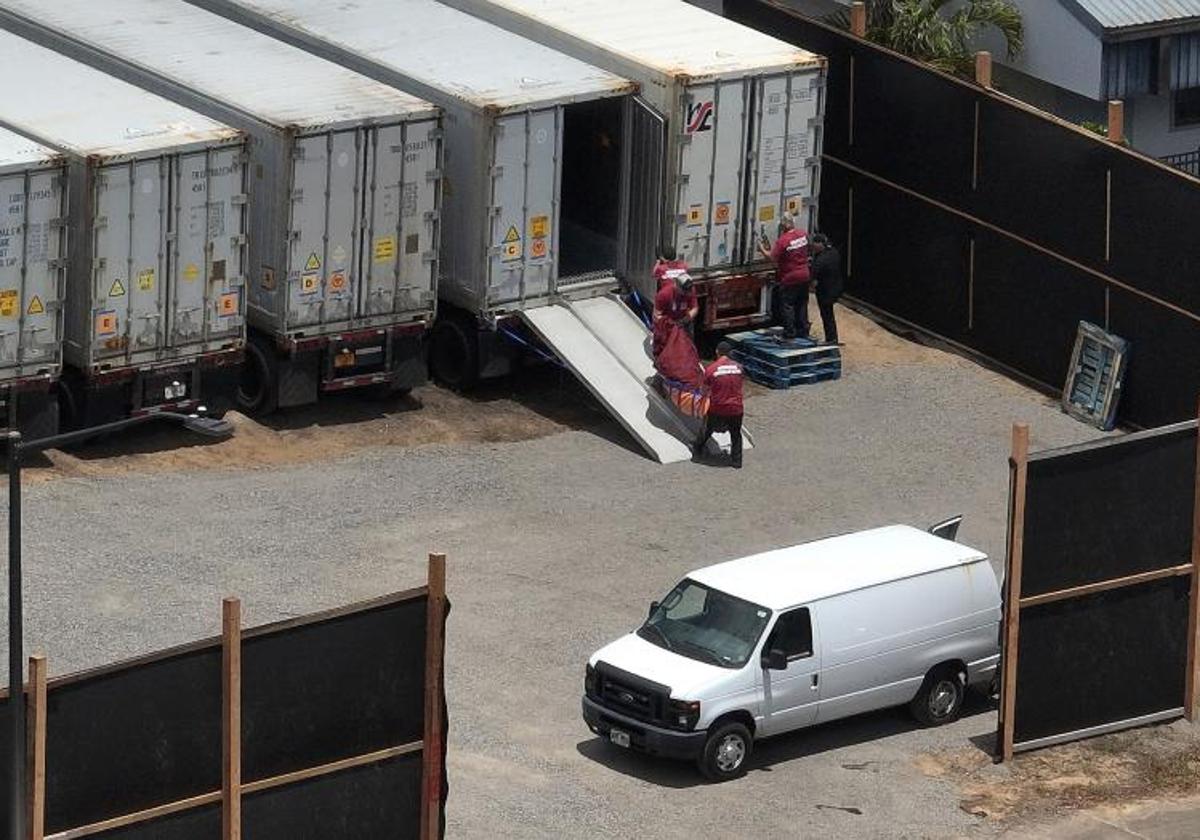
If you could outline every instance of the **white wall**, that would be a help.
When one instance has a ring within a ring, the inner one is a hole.
[[[1066,0],[1011,0],[1022,11],[1025,33],[1023,53],[1011,64],[1016,69],[1091,99],[1101,99],[1102,48],[1099,34],[1091,30],[1062,4]],[[997,62],[1007,63],[1002,39],[994,36],[987,39],[983,48],[990,50]]]
[[[1195,151],[1200,148],[1200,125],[1171,130],[1172,104],[1170,93],[1164,93],[1159,95],[1138,97],[1126,105],[1126,130],[1132,147],[1144,153],[1156,157]],[[1128,112],[1132,104],[1132,115]]]

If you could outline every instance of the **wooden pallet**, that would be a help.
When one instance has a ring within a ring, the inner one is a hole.
[[[725,338],[733,345],[732,358],[741,364],[750,379],[773,388],[786,388],[840,378],[841,371],[840,347],[819,344],[809,339],[782,339],[782,330],[778,327],[730,334]]]

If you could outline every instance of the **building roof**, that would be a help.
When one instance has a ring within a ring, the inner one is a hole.
[[[1068,5],[1074,3],[1080,11],[1105,30],[1115,30],[1131,28],[1152,27],[1185,22],[1193,18],[1200,24],[1200,0],[1064,0]]]
[[[779,610],[880,584],[987,559],[986,555],[976,549],[935,536],[911,526],[895,525],[833,537],[718,564],[694,571],[687,576],[697,582],[770,609]]]

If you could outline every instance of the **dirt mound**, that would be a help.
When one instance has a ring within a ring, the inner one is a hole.
[[[846,345],[843,349],[843,360],[848,367],[865,366],[922,364],[959,364],[965,362],[961,357],[908,339],[889,330],[864,315],[840,305],[837,312],[839,339]]]

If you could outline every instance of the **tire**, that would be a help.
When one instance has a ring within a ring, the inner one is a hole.
[[[457,318],[449,317],[437,321],[430,338],[430,366],[433,377],[441,384],[459,390],[470,388],[476,384],[479,378],[477,341],[473,325],[469,327]]]
[[[735,721],[727,721],[711,729],[698,762],[699,770],[712,782],[722,782],[738,778],[745,774],[753,746],[753,738],[748,728],[742,723]]]
[[[913,716],[924,726],[939,726],[954,722],[960,717],[965,697],[965,675],[957,666],[943,665],[935,668],[927,674],[921,687],[909,705]]]
[[[252,416],[264,416],[273,413],[278,407],[279,370],[278,360],[274,347],[267,341],[255,335],[251,335],[245,346],[245,359],[235,394],[235,401],[239,411]]]

